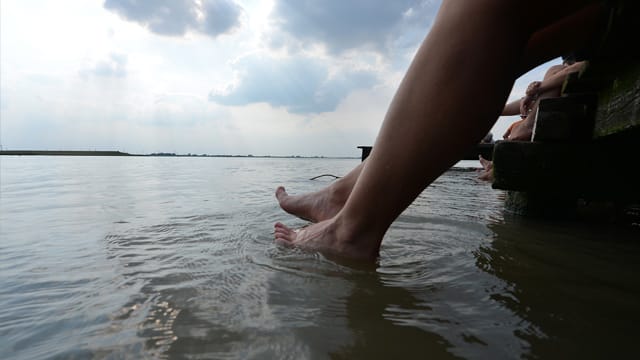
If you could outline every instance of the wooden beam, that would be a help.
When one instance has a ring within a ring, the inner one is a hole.
[[[640,153],[640,130],[627,131],[587,143],[550,143],[501,141],[496,143],[494,150],[494,177],[493,188],[498,189],[538,193],[572,195],[585,199],[604,200],[640,201],[640,173],[636,170],[637,157]]]

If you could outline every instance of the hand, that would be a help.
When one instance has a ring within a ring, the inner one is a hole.
[[[528,115],[529,110],[532,106],[535,101],[535,97],[533,96],[527,95],[521,99],[520,106],[520,115],[524,117]]]
[[[526,95],[529,96],[534,96],[538,94],[539,93],[539,89],[542,83],[539,81],[535,81],[531,83],[530,83],[526,91]]]

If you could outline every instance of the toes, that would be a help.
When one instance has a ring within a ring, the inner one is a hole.
[[[287,230],[289,229],[281,228],[275,228],[274,231],[274,235],[277,236],[288,236],[290,233],[291,232]]]
[[[288,245],[291,245],[296,237],[296,233],[292,229],[281,223],[277,222],[274,226],[274,235],[276,243]]]
[[[274,228],[277,229],[284,229],[291,230],[288,227],[280,222],[276,222],[274,225]]]
[[[276,190],[275,196],[279,199],[284,196],[286,196],[288,195],[284,187],[283,186],[279,186]]]

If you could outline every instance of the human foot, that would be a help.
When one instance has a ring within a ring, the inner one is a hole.
[[[479,156],[479,160],[483,168],[478,170],[478,179],[485,181],[492,182],[493,180],[493,162],[485,159],[480,155]]]
[[[479,155],[479,161],[484,170],[490,170],[492,167],[492,161],[486,159],[481,155]]]
[[[329,219],[336,215],[340,210],[344,204],[348,195],[336,188],[340,186],[335,184],[316,192],[307,194],[293,196],[288,194],[283,186],[277,188],[275,195],[282,209],[291,214],[312,222],[317,222]]]
[[[356,242],[354,237],[350,235],[345,235],[346,231],[342,231],[333,219],[329,219],[306,227],[301,229],[294,230],[279,222],[274,225],[274,232],[275,242],[280,245],[293,246],[308,250],[313,250],[330,255],[336,255],[344,258],[366,260],[374,260],[378,255],[380,241],[377,239],[361,237]]]

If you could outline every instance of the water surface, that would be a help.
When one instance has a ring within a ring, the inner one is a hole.
[[[331,178],[309,179],[322,174],[344,175],[358,160],[314,159],[41,157],[6,157],[0,157],[0,351],[6,359],[89,358],[325,359],[452,358],[621,358],[637,353],[640,294],[640,244],[637,230],[596,224],[555,223],[515,218],[502,214],[502,193],[475,179],[475,172],[457,169],[448,172],[429,188],[396,221],[384,241],[378,263],[371,267],[350,267],[315,254],[273,245],[272,225],[277,221],[300,227],[307,223],[282,212],[272,196],[276,186],[284,183],[292,194],[315,190],[327,184]]]

